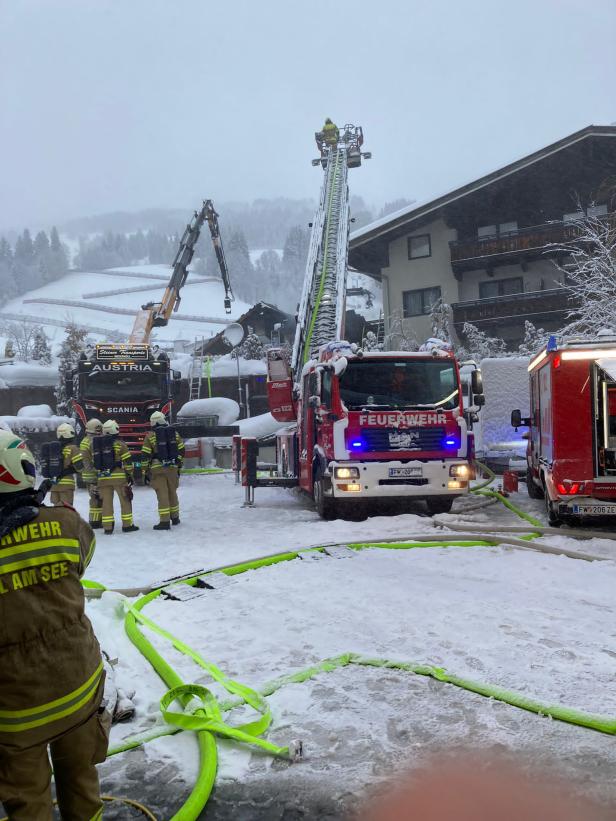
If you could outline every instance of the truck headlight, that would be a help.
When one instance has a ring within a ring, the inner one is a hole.
[[[450,466],[449,473],[450,477],[455,477],[459,479],[468,479],[470,474],[468,465],[464,464],[458,464]]]
[[[359,479],[359,469],[356,467],[336,467],[334,471],[335,479]]]

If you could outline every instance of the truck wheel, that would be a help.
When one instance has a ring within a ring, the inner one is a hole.
[[[536,500],[543,499],[544,495],[543,488],[540,488],[534,481],[531,469],[527,467],[526,478],[527,492],[529,497]]]
[[[557,513],[555,512],[553,504],[551,501],[547,492],[545,492],[545,505],[547,518],[549,526],[556,527],[560,527],[562,521]]]
[[[320,517],[325,520],[333,520],[336,516],[336,507],[335,502],[331,497],[327,497],[324,492],[324,481],[319,475],[314,479],[313,486],[313,496],[316,510]]]
[[[426,499],[429,514],[432,515],[446,513],[450,512],[454,501],[452,497],[434,497]]]

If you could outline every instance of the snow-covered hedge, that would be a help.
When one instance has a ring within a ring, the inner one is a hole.
[[[48,416],[7,416],[0,416],[0,427],[3,429],[8,429],[16,433],[55,432],[58,426],[63,423],[72,423],[71,417],[54,415]]]
[[[178,420],[186,418],[212,416],[217,416],[219,425],[231,425],[239,418],[240,410],[238,403],[231,399],[223,397],[212,397],[212,398],[192,400],[188,402],[182,407],[178,413]]]
[[[20,408],[17,413],[17,417],[32,418],[51,418],[53,414],[51,407],[45,403],[40,405],[31,405]]]

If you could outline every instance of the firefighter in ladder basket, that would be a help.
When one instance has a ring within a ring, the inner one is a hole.
[[[104,674],[100,648],[84,609],[84,593],[80,581],[93,555],[95,547],[94,533],[78,513],[68,506],[47,507],[42,504],[44,489],[35,490],[35,461],[25,442],[9,431],[0,431],[0,668],[0,800],[11,821],[40,821],[52,818],[51,769],[47,748],[51,754],[59,810],[63,819],[102,819],[102,804],[95,765],[106,760],[110,717],[103,704]]]
[[[155,490],[158,504],[159,523],[152,528],[155,530],[170,530],[170,520],[173,525],[180,525],[178,494],[179,474],[183,462],[184,444],[178,433],[170,427],[163,413],[157,410],[150,416],[150,423],[153,429],[145,438],[142,447],[142,465],[144,472],[144,480]]]
[[[89,520],[90,526],[94,529],[100,529],[102,526],[102,501],[98,487],[97,480],[97,472],[94,466],[93,457],[93,448],[92,444],[94,437],[102,436],[103,430],[102,422],[99,419],[93,418],[86,422],[86,434],[80,444],[80,448],[83,458],[83,468],[82,477],[87,487],[89,494]]]
[[[119,437],[119,424],[114,420],[107,420],[102,427],[103,436],[93,438],[93,460],[97,475],[97,482],[102,501],[102,521],[104,532],[107,536],[113,533],[115,523],[113,501],[115,492],[119,497],[121,513],[122,532],[126,533],[140,530],[133,524],[132,503],[133,466],[131,454],[126,444]]]

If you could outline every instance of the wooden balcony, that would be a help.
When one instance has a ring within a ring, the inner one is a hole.
[[[452,304],[453,320],[456,331],[460,332],[465,322],[478,325],[481,330],[487,326],[505,323],[522,325],[527,318],[537,326],[561,323],[574,305],[571,301],[569,289],[564,286],[553,289],[506,295]]]
[[[505,235],[469,241],[450,241],[451,264],[454,274],[458,275],[465,271],[481,269],[490,270],[497,266],[519,263],[535,259],[563,255],[562,245],[580,236],[580,229],[577,223],[557,221],[518,230]],[[608,220],[612,227],[616,227],[616,213],[612,212],[601,219]]]

